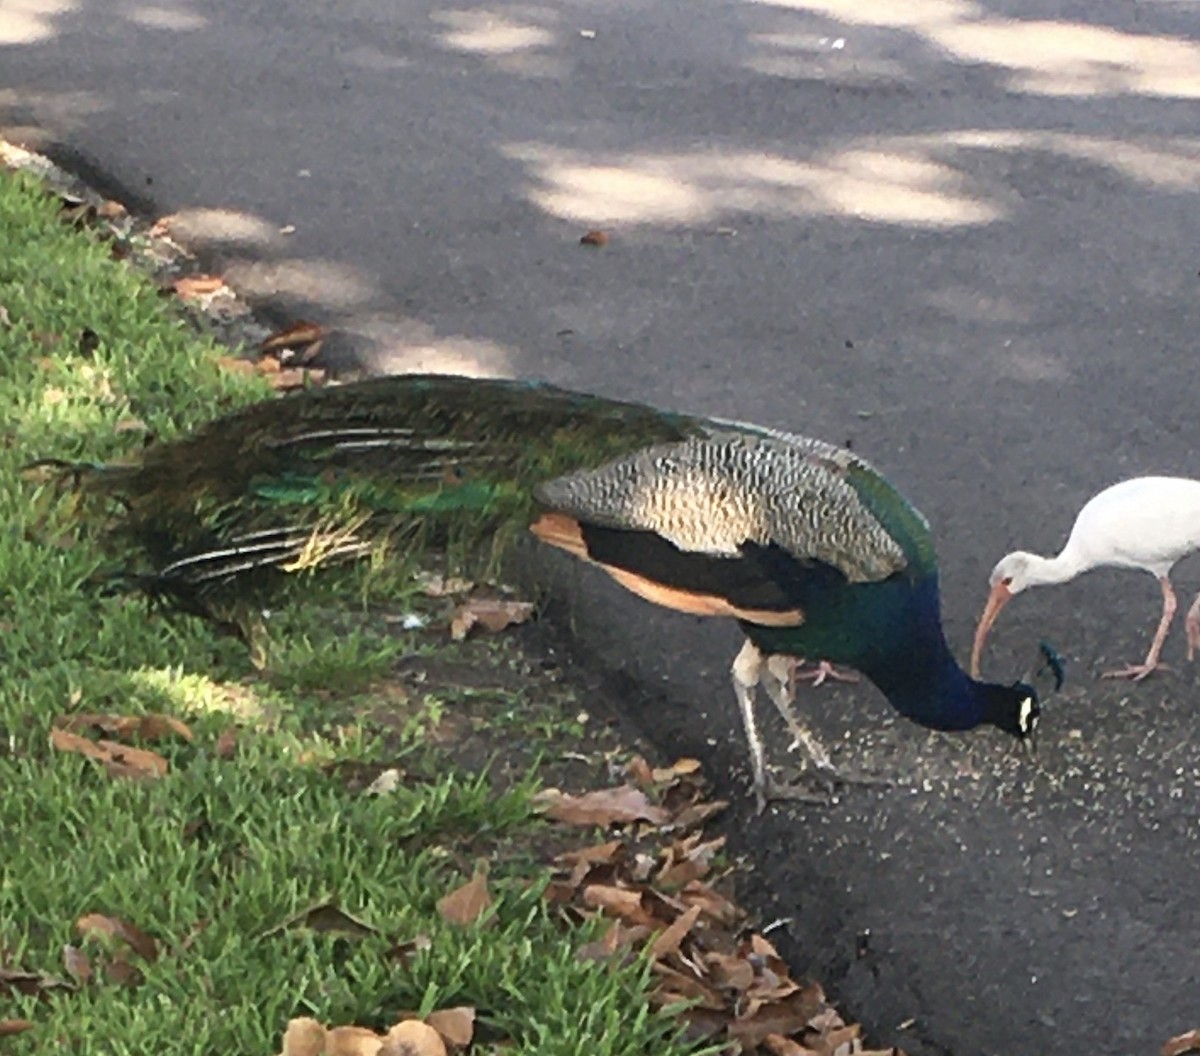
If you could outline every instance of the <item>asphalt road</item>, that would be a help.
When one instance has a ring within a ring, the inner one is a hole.
[[[0,134],[50,152],[150,212],[179,214],[176,227],[263,307],[340,326],[331,356],[381,370],[440,369],[546,377],[558,383],[775,425],[851,444],[879,464],[929,516],[939,536],[947,630],[963,658],[991,563],[1014,546],[1054,551],[1083,500],[1104,484],[1142,471],[1200,473],[1196,448],[1200,256],[1200,3],[925,0],[585,0],[469,7],[389,0],[163,0],[5,0],[0,6]],[[1069,660],[1069,691],[1048,706],[1037,765],[1013,756],[997,735],[933,736],[897,719],[869,687],[809,692],[804,703],[841,757],[897,773],[900,790],[852,792],[834,808],[782,810],[731,829],[754,864],[752,892],[795,962],[827,981],[876,1035],[913,1053],[1003,1056],[1153,1053],[1167,1036],[1200,1025],[1200,683],[1177,634],[1166,649],[1175,670],[1135,687],[1096,681],[1101,666],[1141,658],[1157,613],[1158,589],[1148,575],[1108,572],[1022,597],[1004,614],[987,666],[997,678],[1022,675],[1038,637],[1050,638]],[[725,670],[737,633],[651,610],[581,572],[567,594],[583,655],[621,679],[631,715],[669,752],[698,753],[744,782],[745,758]],[[612,235],[598,251],[577,243],[594,226]],[[1179,583],[1190,593],[1200,577],[1185,565]]]

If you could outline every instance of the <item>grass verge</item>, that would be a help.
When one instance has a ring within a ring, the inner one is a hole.
[[[329,620],[331,597],[318,592],[274,621],[271,652],[256,668],[243,647],[192,619],[152,618],[137,598],[100,595],[89,583],[103,559],[91,531],[52,487],[23,479],[20,466],[39,456],[108,460],[134,450],[146,433],[167,436],[269,390],[264,381],[220,369],[221,354],[97,237],[63,225],[56,206],[32,181],[0,171],[0,597],[0,789],[0,1020],[27,1020],[32,1028],[0,1041],[13,1052],[136,1053],[272,1053],[290,1016],[385,1027],[400,1013],[467,1004],[479,1010],[476,1050],[551,1055],[684,1053],[676,1020],[648,1005],[646,959],[594,961],[575,956],[597,927],[585,920],[569,935],[537,879],[547,828],[530,805],[545,763],[576,744],[575,703],[505,639],[448,642],[440,621],[447,601],[364,578],[351,584],[350,618]],[[70,731],[96,745],[95,728],[120,743],[115,717],[158,714],[187,724],[143,728],[134,741],[166,761],[166,774],[146,780],[137,756],[119,745],[97,759],[64,750]],[[438,904],[472,875],[480,859],[488,862],[491,908],[479,921],[455,924]],[[393,770],[395,790],[373,796],[364,787]],[[425,630],[381,617],[382,593],[388,614],[424,618]]]

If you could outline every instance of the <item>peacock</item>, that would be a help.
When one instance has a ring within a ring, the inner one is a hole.
[[[403,554],[436,539],[449,552],[503,554],[527,528],[537,540],[597,566],[636,596],[681,613],[736,620],[747,638],[732,664],[732,679],[751,756],[754,792],[760,811],[769,799],[806,798],[804,792],[770,778],[752,703],[760,683],[818,774],[841,779],[827,752],[794,715],[790,674],[796,657],[820,657],[862,672],[901,714],[929,729],[960,731],[990,724],[1026,742],[1034,732],[1040,711],[1037,692],[1021,680],[1005,686],[972,680],[955,662],[942,632],[935,548],[928,523],[879,472],[857,455],[827,443],[755,425],[678,413],[525,381],[434,375],[397,375],[308,390],[247,406],[177,439],[147,446],[136,464],[76,467],[81,489],[119,501],[115,532],[141,559],[138,585],[195,612],[262,573],[314,568],[390,549]]]

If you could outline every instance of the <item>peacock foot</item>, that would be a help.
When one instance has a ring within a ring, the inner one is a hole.
[[[884,776],[837,767],[827,760],[823,762],[812,761],[810,768],[798,776],[795,782],[782,782],[766,776],[763,787],[755,789],[758,813],[762,813],[768,802],[777,801],[801,802],[815,805],[828,806],[836,802],[839,788],[851,786],[874,787],[889,787],[894,784],[893,780]]]
[[[819,806],[829,806],[832,798],[828,792],[817,792],[801,784],[789,784],[768,777],[762,785],[754,787],[758,815],[762,815],[770,802],[799,802]]]

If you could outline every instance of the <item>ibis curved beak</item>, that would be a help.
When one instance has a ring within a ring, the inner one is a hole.
[[[980,675],[980,659],[987,635],[1001,611],[1013,595],[1009,587],[1002,582],[998,582],[992,588],[985,607],[977,625],[972,649],[970,669],[972,678],[978,679]]]

